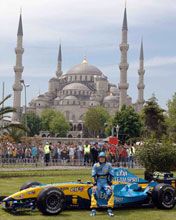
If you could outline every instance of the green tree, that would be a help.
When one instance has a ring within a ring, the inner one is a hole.
[[[27,114],[26,112],[26,116],[24,113],[22,120],[24,125],[25,125],[25,120],[27,120],[27,130],[28,136],[33,137],[31,136],[38,135],[39,135],[41,128],[41,118],[33,112],[28,112]]]
[[[161,138],[162,136],[162,135],[166,134],[166,120],[164,113],[166,112],[158,105],[157,100],[155,96],[154,96],[148,100],[145,105],[142,111],[142,116],[144,127],[145,136],[149,136],[153,135],[157,137],[157,138]]]
[[[164,139],[159,142],[158,143],[158,139],[154,138],[149,138],[151,139],[144,140],[144,145],[140,146],[141,147],[137,149],[136,155],[137,159],[141,165],[145,167],[146,171],[151,172],[155,171],[168,172],[176,169],[176,147],[170,140],[166,139]]]
[[[24,134],[25,128],[21,123],[9,123],[5,125],[4,124],[3,122],[1,126],[0,124],[0,131],[3,131],[7,133],[13,138],[18,141],[20,136],[22,136]],[[8,99],[12,96],[10,95],[6,96],[1,102],[0,100],[0,121],[3,121],[5,119],[9,119],[12,117],[8,114],[15,112],[16,110],[15,108],[8,106],[4,106],[5,103],[7,99]],[[16,136],[15,134],[16,132]]]
[[[51,109],[46,109],[42,111],[41,116],[41,120],[42,130],[47,131],[51,130],[50,129],[50,123],[53,118],[56,118],[57,114],[57,112],[55,110]]]
[[[102,137],[104,136],[105,128],[105,122],[106,124],[110,116],[108,112],[107,112],[105,108],[99,106],[97,107],[93,107],[89,108],[84,117],[84,124],[87,129],[90,136],[95,137],[99,136]]]
[[[128,106],[124,105],[125,106],[122,106],[121,110],[116,113],[114,118],[113,121],[113,125],[116,126],[118,125],[119,127],[119,140],[122,142],[135,139],[139,137],[141,133],[142,127],[142,123],[139,115],[134,109],[132,106]]]
[[[1,102],[0,100],[0,107],[1,105],[0,110],[0,121],[4,121],[2,120],[10,118],[9,112],[10,113],[16,112],[15,111],[15,109],[9,106],[5,106],[4,108],[5,101],[11,97],[11,95],[6,96]],[[9,123],[8,125],[4,126],[2,125],[0,126],[0,130],[3,130],[11,126]]]
[[[46,109],[42,112],[41,117],[41,119],[42,129],[46,131],[46,130],[51,132],[53,134],[60,134],[58,135],[62,137],[66,136],[67,132],[68,131],[70,127],[63,114],[62,113],[52,109]]]
[[[175,93],[172,98],[173,99],[169,100],[167,105],[168,107],[168,112],[166,121],[168,126],[168,134],[170,138],[174,141],[176,141],[176,93]]]
[[[13,126],[12,127],[8,127],[6,130],[9,136],[13,138],[13,139],[16,143],[20,142],[22,137],[25,136],[25,131],[24,127],[20,127],[22,128]]]

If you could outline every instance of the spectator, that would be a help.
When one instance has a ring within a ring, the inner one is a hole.
[[[51,148],[48,142],[47,141],[44,147],[44,161],[46,166],[48,166],[50,161],[50,158]]]
[[[98,162],[98,152],[99,154],[98,149],[98,143],[96,143],[92,146],[91,151],[92,165],[93,165]]]
[[[83,147],[81,143],[79,142],[77,147],[76,148],[76,156],[78,161],[78,165],[82,165],[83,160],[82,162],[83,158]]]
[[[74,159],[75,151],[73,143],[69,148],[69,160],[71,165],[74,165]]]
[[[90,161],[90,154],[91,148],[90,144],[86,141],[85,145],[83,146],[84,152],[84,166],[88,165]]]

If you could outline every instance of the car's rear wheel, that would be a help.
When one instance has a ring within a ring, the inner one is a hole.
[[[174,208],[175,204],[175,197],[176,195],[175,190],[171,185],[162,183],[157,185],[156,185],[153,190],[152,195],[152,200],[154,204],[157,208],[164,209],[170,209]]]
[[[37,182],[32,181],[34,182],[31,181],[26,183],[20,187],[20,191],[23,190],[24,190],[31,187],[40,186],[41,184],[42,183],[35,181]]]
[[[45,189],[41,191],[37,199],[37,206],[39,210],[40,211],[45,215],[54,215],[58,214],[63,210],[65,199],[64,193],[59,189],[55,187],[48,187],[50,188],[45,188]]]

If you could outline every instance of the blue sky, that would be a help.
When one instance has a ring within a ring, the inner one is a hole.
[[[0,15],[0,95],[2,88],[2,83],[4,80],[6,88],[5,94],[13,93],[12,88],[14,77],[13,67],[15,63],[15,56],[14,49],[16,45],[16,35],[19,17],[20,6],[22,9],[24,36],[24,50],[23,63],[24,67],[23,78],[30,86],[28,89],[28,101],[35,97],[40,93],[47,91],[48,85],[48,80],[55,75],[57,60],[57,56],[60,38],[62,43],[63,59],[63,67],[64,73],[74,65],[80,63],[85,55],[90,63],[101,69],[111,82],[118,84],[119,78],[119,70],[118,65],[120,61],[120,57],[119,44],[121,40],[121,30],[125,0],[19,0],[1,0]],[[168,100],[176,91],[176,76],[175,72],[176,66],[176,46],[175,42],[176,36],[176,0],[127,0],[127,10],[129,34],[128,33],[129,45],[129,60],[128,81],[130,85],[128,92],[135,103],[137,96],[137,91],[139,56],[140,42],[142,35],[144,42],[145,68],[145,100],[155,93],[161,106],[165,108]],[[7,103],[12,105],[12,99]],[[24,97],[22,97],[22,103],[24,103]]]

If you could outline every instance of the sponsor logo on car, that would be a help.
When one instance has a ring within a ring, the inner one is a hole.
[[[69,189],[71,190],[69,191],[74,192],[82,192],[84,189],[84,187],[73,187]]]

